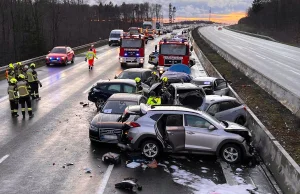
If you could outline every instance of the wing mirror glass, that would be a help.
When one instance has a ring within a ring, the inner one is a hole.
[[[210,125],[209,128],[209,130],[215,130],[215,127],[212,125]]]

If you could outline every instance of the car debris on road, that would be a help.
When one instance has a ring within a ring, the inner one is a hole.
[[[106,163],[113,164],[120,164],[121,162],[120,154],[112,153],[113,152],[109,152],[105,154],[102,156],[102,161]]]
[[[122,182],[115,184],[115,188],[127,190],[136,191],[136,190],[140,191],[142,190],[142,186],[141,186],[138,184],[137,183],[138,180],[134,178],[125,178]]]

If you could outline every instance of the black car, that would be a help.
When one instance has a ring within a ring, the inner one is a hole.
[[[107,124],[113,122],[117,122],[119,117],[123,114],[126,108],[131,105],[138,105],[142,103],[146,104],[147,100],[145,96],[138,94],[128,94],[118,93],[112,95],[106,102],[102,109],[99,112],[93,119],[91,122],[89,130],[89,137],[91,141],[103,142],[108,143],[118,143],[118,136],[121,133],[122,123],[116,123],[115,125]],[[131,121],[136,117],[133,115],[126,121]]]
[[[104,104],[111,95],[117,93],[136,93],[136,83],[134,80],[130,79],[116,79],[112,80],[101,80],[94,85],[89,91],[88,100],[95,103],[97,109],[101,109],[102,108]],[[142,84],[144,94],[148,95],[149,91],[149,86]]]
[[[151,72],[153,72],[149,69],[139,68],[129,68],[131,69],[127,69],[122,72],[117,76],[115,76],[115,79],[130,79],[134,80],[137,77],[141,78],[141,80],[144,84],[146,82],[149,77],[151,77]]]

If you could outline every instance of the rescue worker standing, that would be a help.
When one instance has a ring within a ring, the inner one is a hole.
[[[159,77],[158,77],[156,72],[154,70],[151,74],[151,77],[148,78],[146,82],[147,85],[151,86],[156,83],[159,82]]]
[[[88,60],[89,68],[89,70],[92,70],[93,69],[94,61],[95,58],[98,59],[96,56],[96,54],[94,53],[92,48],[90,48],[86,55],[86,59],[84,60]]]
[[[17,77],[21,74],[23,74],[23,66],[21,62],[17,62],[16,65],[16,69],[15,70],[16,74],[16,78],[19,78]]]
[[[16,76],[15,69],[13,63],[10,63],[7,70],[6,71],[6,78],[8,82],[9,83],[12,78],[16,78]]]
[[[30,118],[31,118],[35,115],[32,112],[32,110],[30,96],[29,92],[30,88],[29,84],[25,81],[25,76],[22,74],[20,74],[18,78],[19,78],[19,80],[17,84],[17,89],[19,93],[19,101],[21,105],[23,118],[24,120],[25,116],[25,104],[27,105],[28,113]]]
[[[30,94],[32,98],[33,99],[41,100],[39,99],[41,99],[39,95],[39,86],[42,87],[42,85],[40,81],[38,80],[37,76],[37,72],[35,70],[35,64],[33,63],[31,63],[29,67],[30,67],[27,71],[27,75],[29,86],[30,84],[31,90]]]
[[[148,98],[147,105],[161,105],[161,97],[156,95],[157,94],[153,91],[150,92],[150,97]]]
[[[15,78],[11,78],[9,83],[8,90],[9,102],[10,100],[11,113],[13,117],[17,117],[19,116],[18,113],[18,98],[17,89],[16,85],[17,81]]]
[[[137,94],[141,94],[144,95],[143,88],[141,83],[141,79],[138,77],[135,78],[136,86],[136,92]]]

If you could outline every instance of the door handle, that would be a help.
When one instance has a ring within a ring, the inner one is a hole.
[[[189,132],[191,131],[187,132],[187,134],[196,134],[193,132]]]

